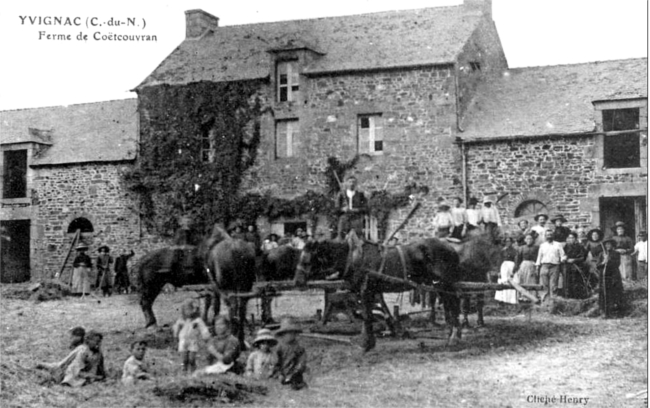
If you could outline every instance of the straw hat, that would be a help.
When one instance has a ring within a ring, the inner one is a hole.
[[[101,251],[104,250],[107,252],[110,252],[110,248],[106,245],[103,245],[99,247],[97,251],[99,252],[103,252]]]
[[[259,343],[265,341],[270,342],[272,346],[273,345],[277,344],[277,340],[269,329],[265,328],[263,328],[259,330],[255,339],[253,342],[253,346],[255,346]]]
[[[592,237],[592,233],[596,231],[599,235],[600,239],[602,239],[604,235],[602,230],[599,228],[593,228],[587,232],[587,237],[589,241],[594,242],[599,242],[597,241],[593,241]]]
[[[564,223],[568,222],[567,221],[567,220],[564,216],[560,214],[556,214],[550,221],[550,222],[555,223],[555,221],[560,220]]]
[[[490,195],[488,195],[483,198],[483,204],[492,203],[494,203],[496,201],[494,196]]]
[[[88,246],[86,244],[80,243],[81,244],[77,245],[76,249],[77,251],[82,250],[88,250]]]
[[[612,226],[612,231],[615,233],[618,227],[622,227],[622,228],[626,229],[626,226],[624,222],[620,221],[617,221],[613,227]]]
[[[616,244],[616,242],[614,238],[612,237],[606,237],[602,242],[603,246],[606,243],[610,242],[611,243],[615,246]]]
[[[302,332],[301,328],[298,326],[292,318],[284,318],[281,322],[280,327],[276,332],[277,335],[280,335],[284,333],[291,332],[298,332],[296,333]]]
[[[442,210],[444,209],[449,210],[451,207],[447,201],[442,200],[440,201],[439,201],[437,205],[438,209]]]
[[[539,213],[537,214],[532,218],[536,221],[538,221],[539,218],[543,216],[544,217],[545,217],[547,221],[548,219],[548,215],[544,213]]]

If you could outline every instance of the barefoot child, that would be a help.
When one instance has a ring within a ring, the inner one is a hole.
[[[258,348],[250,354],[248,358],[245,374],[246,377],[251,377],[260,380],[265,380],[270,378],[276,373],[278,360],[277,355],[270,349],[277,344],[277,341],[269,329],[260,329],[253,343],[253,347]]]
[[[210,333],[208,327],[199,316],[199,308],[194,300],[186,300],[181,307],[182,318],[178,320],[173,327],[174,337],[178,339],[178,350],[182,357],[183,371],[193,373],[196,369],[196,355],[199,349],[199,342],[201,337],[205,341],[210,338]]]
[[[122,382],[125,386],[131,386],[136,384],[140,380],[148,380],[152,377],[147,373],[148,367],[144,360],[147,344],[145,340],[136,340],[131,345],[131,355],[125,362],[123,367]]]
[[[277,348],[278,364],[280,378],[283,385],[290,385],[292,389],[297,390],[301,389],[307,386],[303,379],[303,375],[306,370],[306,353],[305,348],[298,343],[298,335],[302,330],[294,323],[292,319],[287,318],[282,320],[280,327],[276,333],[279,338],[280,343]]]
[[[86,336],[84,345],[79,346],[80,350],[76,355],[74,361],[67,367],[62,384],[74,387],[79,387],[97,381],[101,381],[105,379],[106,375],[104,364],[104,358],[101,349],[101,344],[103,336],[100,332],[90,331]]]

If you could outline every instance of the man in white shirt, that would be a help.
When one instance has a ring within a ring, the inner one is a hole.
[[[461,205],[463,201],[460,197],[453,197],[453,205],[451,209],[451,213],[454,225],[452,230],[451,237],[461,240],[466,234],[467,214],[465,208],[462,208]]]
[[[339,192],[336,201],[339,214],[337,238],[341,240],[345,237],[350,230],[354,230],[358,237],[363,238],[364,217],[367,212],[367,202],[364,194],[356,189],[357,185],[357,179],[353,176],[347,177],[345,191]]]
[[[478,201],[475,197],[470,197],[468,204],[468,208],[466,209],[467,223],[467,231],[471,231],[475,229],[478,229],[481,222],[481,210],[476,208]]]
[[[548,296],[556,296],[558,291],[558,285],[560,268],[560,264],[566,261],[567,258],[563,249],[559,243],[553,241],[553,231],[547,230],[544,235],[546,240],[539,248],[538,257],[536,263],[536,267],[545,292],[542,301]]]
[[[642,281],[647,279],[647,231],[640,231],[638,235],[638,242],[635,244],[634,249],[632,256],[637,255],[637,280]]]
[[[490,196],[486,196],[483,200],[483,206],[481,210],[481,219],[485,226],[485,231],[488,232],[493,242],[497,242],[499,235],[499,228],[501,225],[501,221],[499,213],[494,203],[494,199]]]

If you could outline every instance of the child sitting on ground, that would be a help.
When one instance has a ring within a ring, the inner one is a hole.
[[[210,333],[208,327],[200,317],[199,309],[195,301],[190,299],[184,302],[181,308],[182,318],[178,320],[173,327],[173,331],[174,337],[178,339],[178,350],[182,357],[183,371],[193,373],[196,369],[196,356],[199,349],[199,342],[201,337],[205,341],[210,338]]]
[[[131,345],[131,355],[125,362],[123,367],[122,382],[125,386],[131,386],[136,384],[140,380],[148,380],[152,378],[148,373],[148,366],[144,361],[144,357],[146,352],[147,342],[143,340],[136,340]]]
[[[65,376],[62,382],[63,385],[68,385],[74,387],[79,387],[97,381],[105,380],[106,374],[104,364],[104,358],[101,349],[101,344],[103,336],[100,332],[90,331],[85,338],[85,344],[79,347],[80,349],[72,362],[65,371]]]
[[[269,329],[260,329],[253,343],[253,347],[257,347],[258,349],[252,352],[248,358],[245,372],[245,376],[254,378],[258,380],[265,380],[270,378],[276,373],[278,360],[277,355],[270,349],[277,344],[277,341]]]
[[[82,327],[75,327],[70,331],[71,339],[70,337],[71,342],[69,347],[72,351],[61,361],[54,363],[38,363],[36,366],[37,369],[45,369],[49,370],[51,376],[50,380],[58,384],[63,380],[65,371],[75,358],[76,356],[83,348],[85,336],[85,329]]]
[[[280,327],[276,333],[279,338],[280,342],[277,348],[278,364],[279,376],[283,385],[290,385],[292,389],[298,390],[308,386],[304,381],[303,375],[307,369],[306,364],[306,353],[305,348],[298,343],[298,334],[302,331],[289,317],[282,320]]]
[[[231,322],[228,317],[221,315],[215,319],[214,326],[215,335],[208,343],[207,349],[209,353],[208,360],[209,365],[196,373],[197,375],[206,374],[219,374],[227,372],[238,374],[242,374],[243,370],[242,364],[237,361],[241,353],[241,346],[239,341],[231,332]]]

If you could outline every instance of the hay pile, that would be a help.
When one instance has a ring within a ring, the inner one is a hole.
[[[266,395],[268,391],[266,387],[247,379],[234,376],[224,376],[203,378],[177,379],[160,384],[153,389],[154,395],[165,397],[175,402],[191,403],[197,401],[209,401],[225,403],[240,403],[253,402],[256,395]]]
[[[29,298],[31,301],[38,302],[63,299],[62,298],[71,294],[71,288],[67,285],[57,280],[45,280],[31,287],[30,290],[33,292]]]

